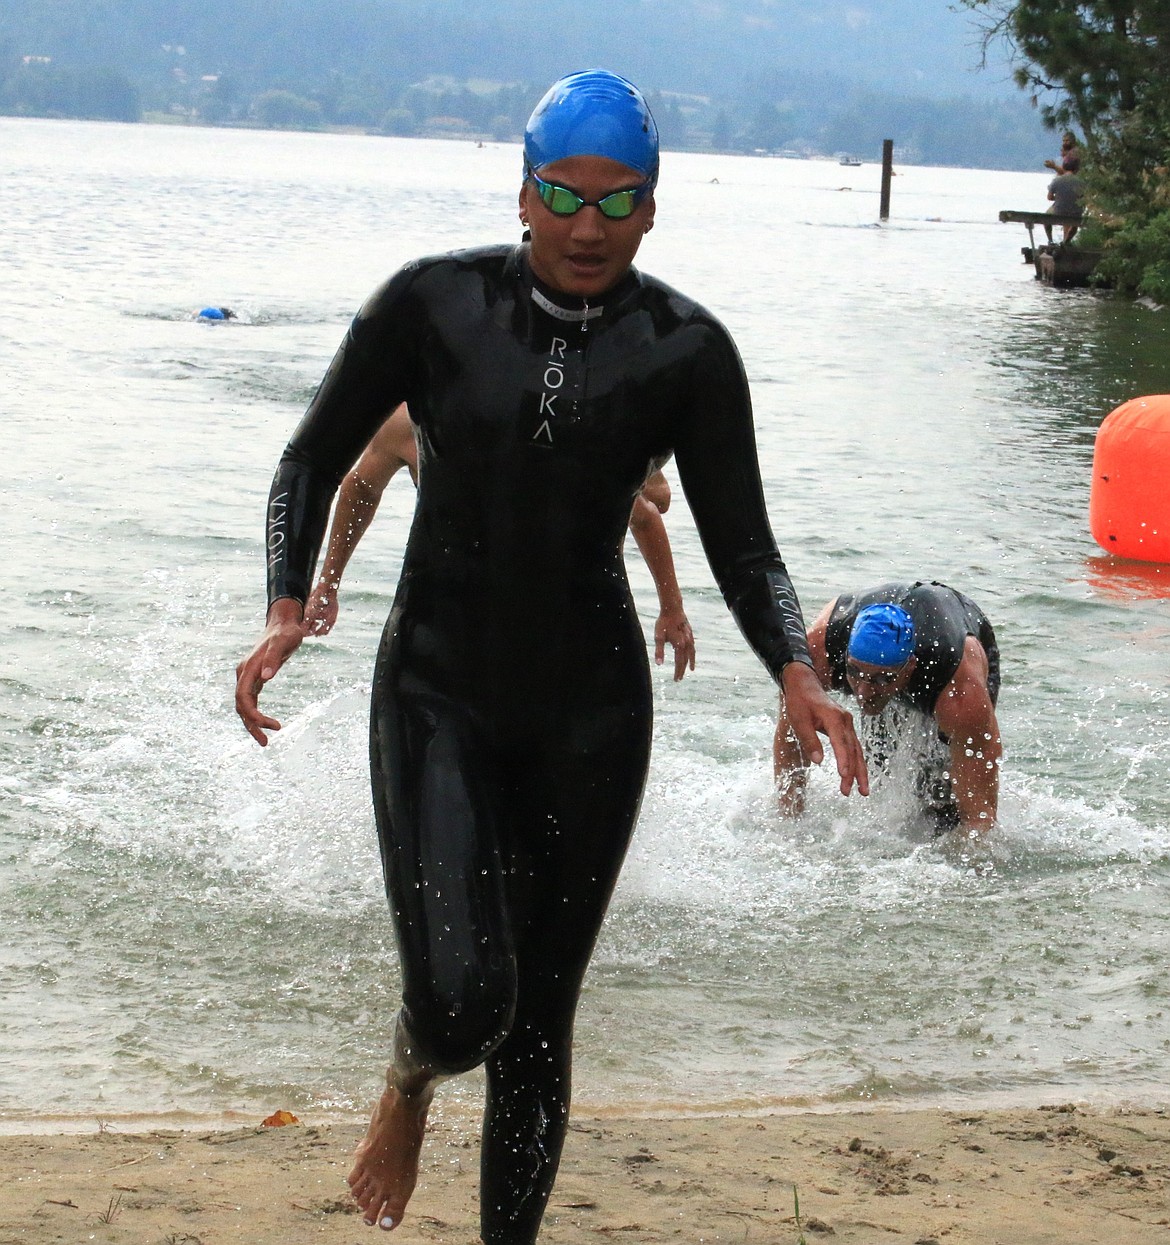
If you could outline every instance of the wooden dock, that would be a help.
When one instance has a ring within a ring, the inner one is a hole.
[[[1083,222],[1083,217],[1040,212],[1003,210],[998,214],[1001,222],[1026,224],[1030,246],[1021,248],[1025,263],[1033,264],[1036,278],[1050,285],[1064,287],[1086,286],[1102,254],[1098,251],[1079,248],[1072,244],[1056,243],[1036,245],[1033,231],[1036,225],[1056,228]]]

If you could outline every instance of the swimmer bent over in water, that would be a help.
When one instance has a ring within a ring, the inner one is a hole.
[[[863,592],[844,594],[827,604],[808,630],[809,650],[822,686],[856,698],[863,714],[873,718],[896,702],[934,721],[938,744],[919,776],[918,793],[943,830],[956,826],[983,834],[996,822],[1002,745],[995,710],[1000,683],[1000,657],[994,631],[985,614],[967,596],[942,584],[918,582],[913,584],[888,583]],[[781,703],[774,739],[774,768],[781,814],[794,817],[803,811],[807,778],[806,762]]]

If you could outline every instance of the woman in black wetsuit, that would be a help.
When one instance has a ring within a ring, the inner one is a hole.
[[[588,71],[555,84],[528,122],[520,213],[532,239],[411,262],[373,295],[356,318],[278,466],[268,509],[269,611],[265,635],[238,668],[237,710],[258,743],[280,724],[259,712],[257,694],[301,641],[300,619],[335,488],[385,418],[402,400],[408,403],[419,447],[419,496],[397,593],[380,648],[373,686],[371,764],[375,814],[401,958],[404,994],[387,1081],[349,1180],[368,1223],[397,1225],[415,1182],[426,1113],[437,1080],[486,1063],[487,1095],[481,1166],[481,1234],[484,1245],[532,1245],[553,1183],[568,1118],[573,1018],[583,976],[636,819],[649,757],[652,700],[644,639],[627,584],[620,548],[632,501],[648,474],[673,454],[713,571],[742,631],[783,689],[809,756],[821,760],[818,730],[832,740],[843,790],[867,790],[864,763],[849,715],[826,696],[812,671],[797,599],[769,530],[758,473],[746,379],[725,329],[702,308],[630,266],[653,221],[658,159],[654,123],[637,89],[605,71]]]

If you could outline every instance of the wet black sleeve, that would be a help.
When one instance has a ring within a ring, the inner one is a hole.
[[[757,456],[748,386],[739,354],[724,327],[709,318],[691,326],[702,343],[694,355],[690,408],[682,420],[674,451],[680,478],[715,579],[745,638],[777,681],[784,666],[795,659],[811,666],[805,626],[796,594],[774,540],[765,507]]]
[[[327,526],[331,501],[340,483],[386,418],[409,392],[422,309],[415,287],[417,265],[411,265],[392,278],[369,299],[352,323],[305,414],[280,459],[269,495],[266,536],[269,604],[283,596],[306,602],[319,551]]]

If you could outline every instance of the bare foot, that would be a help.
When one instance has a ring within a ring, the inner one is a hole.
[[[407,1097],[388,1087],[375,1106],[366,1135],[357,1147],[354,1164],[347,1181],[367,1223],[389,1230],[400,1224],[417,1179],[420,1154],[431,1094]]]

